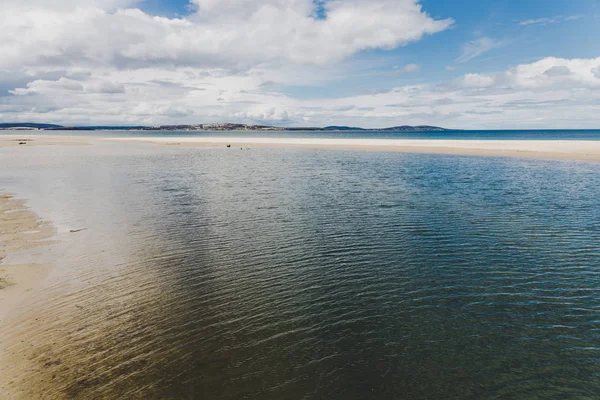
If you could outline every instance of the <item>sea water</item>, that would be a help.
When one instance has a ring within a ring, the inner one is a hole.
[[[53,398],[236,399],[310,399],[593,398],[600,395],[600,170],[594,162],[303,149],[265,149],[189,148],[133,143],[33,147],[21,152],[11,148],[0,149],[0,188],[28,199],[35,212],[57,224],[61,243],[54,250],[57,264],[47,283],[0,332],[0,340],[12,366],[22,368],[11,390]],[[70,234],[69,228],[87,228]]]

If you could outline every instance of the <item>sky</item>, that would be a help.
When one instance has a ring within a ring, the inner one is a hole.
[[[600,0],[261,0],[1,0],[0,5],[0,122],[40,122],[67,125],[149,125],[227,122],[284,126],[348,125],[373,128],[400,125],[432,125],[460,129],[533,129],[600,128]]]

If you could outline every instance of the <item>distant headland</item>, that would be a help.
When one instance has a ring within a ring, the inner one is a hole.
[[[372,131],[399,131],[424,132],[449,131],[450,129],[435,126],[423,125],[412,126],[410,125],[405,125],[382,128],[366,128],[346,126],[304,127],[282,127],[263,125],[254,125],[230,123],[216,123],[189,125],[183,125],[137,126],[63,126],[54,124],[34,123],[0,123],[0,130],[71,130],[75,131],[88,130],[143,130],[154,131],[158,130],[162,131],[166,130],[175,131],[347,131],[351,130]]]

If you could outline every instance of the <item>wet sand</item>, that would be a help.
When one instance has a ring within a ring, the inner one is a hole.
[[[7,194],[0,194],[0,323],[0,327],[8,315],[36,289],[41,285],[51,269],[51,265],[34,263],[7,263],[7,257],[12,254],[23,252],[33,248],[54,243],[50,240],[56,231],[49,222],[40,220],[37,215],[26,207],[23,200],[16,199]]]
[[[271,148],[308,148],[352,150],[387,151],[413,153],[505,157],[517,157],[547,159],[583,160],[600,161],[600,141],[564,140],[438,140],[408,139],[340,139],[306,138],[222,137],[127,137],[105,138],[86,136],[7,135],[2,135],[0,141],[0,147],[13,146],[23,147],[45,145],[77,145],[103,141],[137,142],[176,146],[202,146],[217,147],[231,145],[231,149],[252,147]],[[19,145],[22,138],[28,139],[27,144]]]
[[[21,135],[0,135],[0,148],[5,147],[15,147],[24,148],[36,146],[61,145],[71,146],[72,145],[84,145],[88,144],[86,140],[88,138],[69,136],[67,137],[55,136],[23,134]],[[89,139],[95,139],[94,137]]]

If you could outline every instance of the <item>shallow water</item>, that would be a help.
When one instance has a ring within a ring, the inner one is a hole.
[[[47,285],[0,334],[3,349],[9,347],[15,368],[34,368],[23,372],[11,388],[15,394],[65,398],[340,399],[559,398],[600,396],[600,173],[598,163],[305,149],[272,149],[180,148],[141,144],[95,144],[90,146],[38,147],[22,152],[0,148],[0,188],[24,196],[39,214],[56,222],[63,245],[52,250],[59,261]],[[69,234],[69,229],[83,227],[87,230]]]

